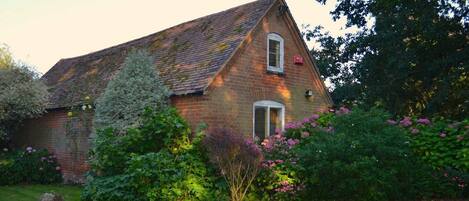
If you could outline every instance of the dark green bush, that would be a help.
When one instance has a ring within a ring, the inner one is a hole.
[[[367,111],[357,109],[352,112],[347,111],[337,114],[327,122],[314,124],[317,120],[305,120],[304,124],[314,125],[294,129],[309,133],[309,137],[303,139],[300,145],[296,147],[301,168],[300,175],[305,183],[304,196],[316,200],[416,200],[429,195],[429,191],[432,191],[436,180],[431,174],[432,170],[414,155],[410,145],[410,140],[403,129],[385,123],[389,117],[387,113],[374,109]]]
[[[38,150],[29,147],[23,150],[10,151],[6,149],[0,153],[0,185],[10,185],[23,183],[32,184],[44,184],[57,183],[62,181],[62,175],[61,177],[60,167],[57,162],[55,156],[49,154],[47,150],[42,149]]]

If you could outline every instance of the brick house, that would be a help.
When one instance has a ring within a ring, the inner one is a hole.
[[[332,101],[288,8],[284,0],[260,0],[221,12],[190,21],[132,41],[82,56],[60,60],[43,77],[49,87],[52,95],[47,114],[40,118],[27,121],[13,141],[18,146],[30,146],[47,148],[56,154],[61,165],[66,180],[80,182],[83,174],[87,169],[86,159],[89,147],[90,119],[72,122],[73,135],[69,134],[70,126],[67,114],[71,107],[80,105],[87,95],[93,99],[100,95],[108,82],[118,71],[128,51],[133,48],[146,48],[155,57],[155,67],[167,86],[172,90],[171,102],[194,129],[199,123],[205,123],[210,127],[228,127],[248,136],[256,136],[260,138],[270,135],[277,129],[283,129],[285,122],[303,119],[315,112],[323,111],[332,105]]]

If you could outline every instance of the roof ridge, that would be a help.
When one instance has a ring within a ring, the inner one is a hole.
[[[111,46],[100,50],[94,51],[78,56],[66,58],[62,58],[58,61],[71,60],[73,60],[78,59],[92,55],[99,55],[106,54],[107,51],[116,49],[117,48],[125,47],[129,45],[134,42],[147,38],[151,37],[155,35],[159,34],[177,27],[196,21],[215,15],[219,14],[245,6],[256,3],[260,1],[267,1],[265,0],[256,0],[254,1],[242,4],[238,6],[234,7],[214,13],[199,17],[198,18],[183,22],[178,24],[159,31],[134,39],[131,40],[120,44]]]

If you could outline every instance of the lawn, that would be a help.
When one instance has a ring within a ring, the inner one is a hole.
[[[38,201],[41,195],[46,192],[54,192],[59,194],[63,196],[65,201],[79,201],[80,197],[81,187],[77,186],[51,185],[15,185],[13,186],[0,186],[0,201]]]

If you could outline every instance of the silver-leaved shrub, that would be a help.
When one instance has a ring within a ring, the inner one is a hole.
[[[122,68],[108,84],[102,95],[97,99],[96,106],[95,116],[93,125],[95,129],[102,129],[111,127],[120,132],[125,132],[128,128],[140,126],[140,118],[146,108],[149,107],[159,109],[168,107],[170,91],[162,82],[155,68],[154,60],[146,50],[131,50],[125,60]]]
[[[23,64],[16,62],[14,62],[7,48],[0,47],[0,148],[7,146],[8,138],[24,119],[36,117],[44,113],[48,102],[49,93],[48,93],[46,85],[39,79],[39,75],[31,68]]]

